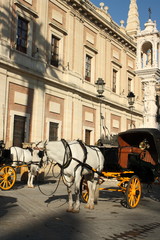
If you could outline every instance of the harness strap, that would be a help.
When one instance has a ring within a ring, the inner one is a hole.
[[[91,170],[92,172],[96,173],[100,176],[104,176],[103,173],[93,168],[89,165],[86,163],[84,163],[80,161],[77,159],[73,158],[73,160],[77,161],[79,163],[76,167],[76,171],[78,167],[81,166],[83,170],[85,167],[87,170]]]
[[[77,141],[81,147],[83,151],[84,155],[83,162],[80,163],[82,164],[79,163],[76,169],[80,166],[82,167],[81,172],[81,177],[82,175],[83,170],[84,168],[84,164],[86,163],[87,157],[87,153],[88,155],[87,149],[85,145],[82,141],[83,140],[79,140],[79,138]]]
[[[79,138],[77,141],[80,145],[84,153],[83,163],[85,163],[87,158],[87,153],[88,155],[87,149],[85,145],[82,141],[83,140],[79,140]]]
[[[94,169],[86,163],[87,157],[87,153],[88,155],[87,149],[85,145],[81,140],[77,140],[77,141],[81,147],[83,151],[84,155],[83,160],[82,162],[77,159],[72,157],[72,153],[70,147],[68,143],[65,139],[61,139],[62,142],[64,146],[65,150],[64,158],[63,161],[63,165],[57,164],[62,168],[60,169],[64,169],[67,168],[72,160],[76,161],[78,164],[75,168],[75,173],[76,171],[79,167],[82,167],[81,172],[81,176],[82,174],[82,172],[84,168],[86,168],[92,171],[93,172],[95,172],[99,174],[100,176],[100,172],[95,169]],[[65,163],[66,156],[67,158],[66,162]]]
[[[69,166],[72,159],[72,153],[70,147],[68,143],[65,139],[61,139],[62,142],[64,146],[65,150],[64,158],[63,161],[63,165],[60,167],[64,169],[68,167]],[[66,162],[65,160],[66,158]]]

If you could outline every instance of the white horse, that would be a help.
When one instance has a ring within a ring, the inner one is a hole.
[[[28,179],[27,184],[29,188],[33,188],[34,186],[33,181],[34,183],[34,179],[37,174],[39,170],[39,166],[41,159],[37,153],[40,151],[38,150],[34,150],[33,152],[33,149],[25,149],[18,147],[15,146],[10,148],[11,159],[13,163],[12,162],[12,166],[16,166],[20,165],[25,164],[28,166]]]
[[[56,141],[42,142],[36,147],[44,148],[45,153],[50,161],[57,162],[61,167],[63,171],[63,176],[65,180],[65,183],[67,187],[69,204],[67,211],[72,212],[79,212],[80,208],[80,201],[79,197],[80,189],[80,183],[83,175],[87,175],[87,180],[89,191],[89,196],[86,208],[94,209],[94,199],[97,185],[98,181],[98,175],[95,171],[100,171],[103,169],[104,159],[103,155],[100,150],[96,147],[90,147],[85,145],[80,141],[72,141],[68,142],[64,140]],[[74,204],[72,194],[72,188],[73,182],[75,187],[75,193],[76,199]],[[94,167],[95,172],[90,169]],[[87,163],[91,167],[87,168]]]

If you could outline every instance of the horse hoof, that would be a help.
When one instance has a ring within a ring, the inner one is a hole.
[[[88,204],[84,206],[84,208],[89,209],[90,207]]]
[[[80,210],[78,209],[74,209],[73,208],[72,213],[79,213]]]
[[[85,208],[88,209],[93,210],[94,208],[94,206],[92,205],[85,205]]]
[[[73,212],[73,208],[69,208],[65,211],[68,212]]]
[[[94,206],[90,206],[90,208],[88,209],[93,210],[94,208]]]

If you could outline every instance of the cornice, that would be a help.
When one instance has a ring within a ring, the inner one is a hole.
[[[112,58],[111,62],[121,68],[122,68],[122,64],[119,62],[113,59]]]
[[[134,76],[136,76],[136,75],[135,71],[128,69],[127,68],[127,72]]]
[[[109,21],[106,19],[99,13],[95,10],[97,9],[95,5],[86,0],[62,0],[68,5],[78,13],[80,14],[86,19],[92,23],[92,24],[97,26],[100,30],[104,30],[105,33],[110,36],[119,43],[133,52],[136,53],[136,44],[130,36],[126,34],[126,35],[121,31],[119,26],[113,20]]]
[[[24,10],[34,17],[37,18],[39,17],[38,13],[32,9],[23,4],[18,0],[14,0],[14,4],[20,8]]]
[[[137,69],[135,72],[137,75],[143,78],[150,78],[152,76],[156,77],[158,80],[160,77],[160,69],[158,68],[152,68],[148,69],[144,68],[145,69]]]
[[[98,52],[98,50],[92,46],[86,43],[84,46],[95,53],[96,55]]]
[[[62,34],[67,35],[68,35],[68,33],[66,29],[61,26],[60,27],[57,23],[53,22],[49,22],[49,24],[52,28],[53,27],[62,33]]]

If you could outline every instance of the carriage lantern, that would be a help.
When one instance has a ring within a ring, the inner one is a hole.
[[[130,127],[132,128],[133,121],[132,120],[132,115],[133,107],[135,100],[135,94],[133,92],[129,92],[127,96],[128,100],[129,107],[131,114],[131,120]]]

